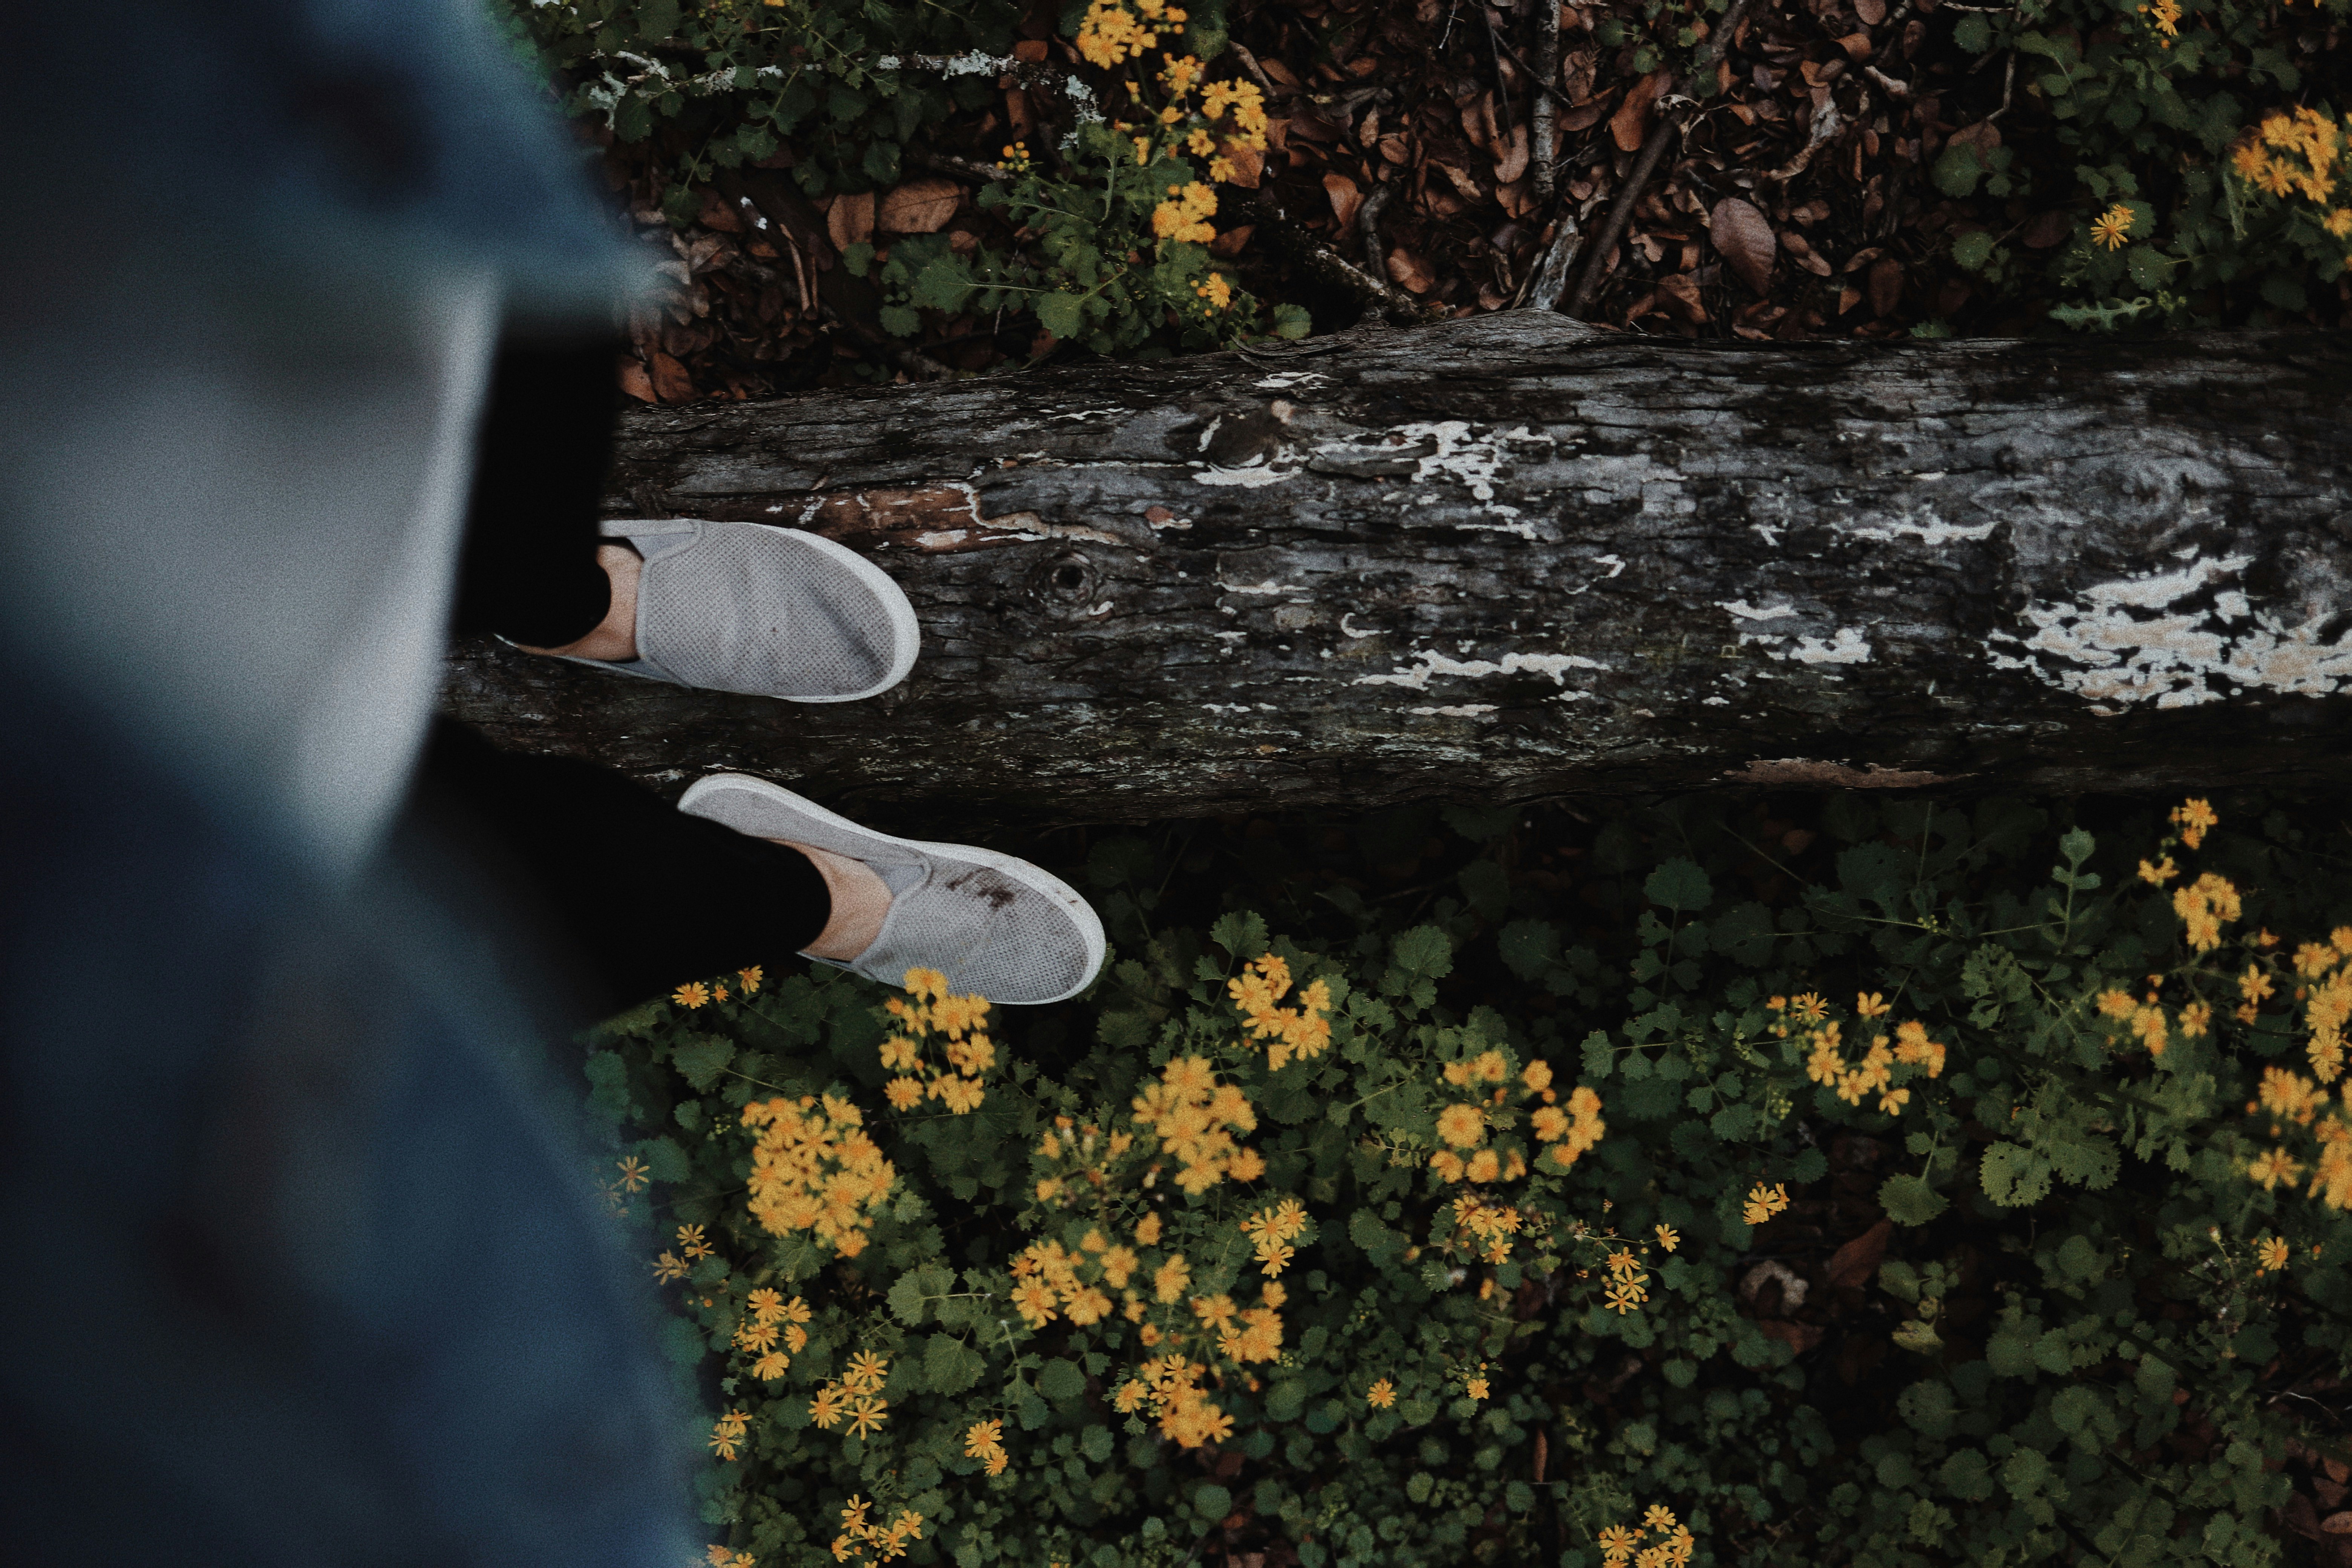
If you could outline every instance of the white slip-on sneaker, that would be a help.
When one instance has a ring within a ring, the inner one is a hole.
[[[765,524],[707,520],[608,520],[600,526],[604,538],[627,540],[645,559],[637,591],[635,661],[622,662],[563,656],[578,663],[685,686],[812,702],[850,701],[877,695],[901,681],[916,661],[920,636],[912,605],[889,576],[854,551],[815,534]]]
[[[892,891],[891,906],[873,943],[853,962],[812,958],[898,988],[910,967],[940,971],[953,994],[979,994],[996,1005],[1033,1005],[1061,1001],[1086,990],[1100,971],[1108,951],[1100,920],[1084,898],[1058,879],[1024,861],[975,847],[906,840],[860,826],[772,783],[748,775],[713,774],[698,781],[682,796],[678,808],[751,837],[804,844],[866,862]]]

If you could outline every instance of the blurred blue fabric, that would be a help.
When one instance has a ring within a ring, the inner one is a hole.
[[[103,9],[14,5],[0,12],[0,79],[12,107],[0,176],[0,1557],[44,1565],[96,1553],[167,1564],[515,1564],[675,1568],[696,1556],[686,1497],[694,1436],[653,1352],[651,1289],[617,1252],[550,1061],[563,1005],[467,884],[391,832],[434,695],[472,438],[493,340],[503,323],[601,331],[644,268],[615,239],[546,108],[465,0],[261,0],[173,7],[128,0]]]

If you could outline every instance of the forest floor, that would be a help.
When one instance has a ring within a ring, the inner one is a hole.
[[[1695,338],[1777,340],[2051,333],[2052,289],[2030,279],[1998,294],[1951,259],[1955,239],[1979,229],[2020,248],[2031,274],[2094,215],[2074,205],[1939,191],[1930,171],[1951,142],[2008,148],[2040,189],[2074,189],[2060,126],[2000,51],[1973,56],[1953,41],[1954,22],[1974,7],[1934,0],[1756,0],[1717,70],[1718,92],[1695,104],[1660,96],[1664,72],[1640,70],[1635,43],[1602,44],[1613,31],[1603,5],[1560,5],[1558,189],[1549,211],[1535,198],[1530,141],[1536,0],[1236,1],[1227,58],[1265,85],[1271,121],[1259,195],[1334,251],[1365,264],[1361,207],[1381,186],[1396,187],[1376,210],[1381,268],[1396,287],[1457,316],[1519,305],[1563,214],[1592,236],[1658,114],[1681,112],[1684,129],[1646,193],[1585,318],[1619,330]],[[676,231],[659,214],[656,150],[604,139],[606,176],[642,231],[675,253],[673,299],[639,313],[623,386],[646,402],[753,396],[908,374],[872,321],[844,321],[815,306],[808,259],[771,244],[737,205],[709,193],[698,222]],[[835,243],[944,231],[960,250],[1011,240],[1007,225],[972,201],[978,180],[955,177],[1049,121],[1052,101],[1006,76],[992,105],[935,125],[898,188],[817,201]],[[1304,276],[1246,223],[1221,217],[1215,251],[1258,297],[1307,306],[1318,333],[1351,325],[1359,300]],[[1055,348],[1028,323],[932,321],[914,348],[951,369],[977,372]],[[2281,44],[2323,79],[2341,73],[2337,31],[2316,9],[2302,22],[2283,12]],[[1024,26],[1024,58],[1079,63],[1041,5]],[[2310,325],[2338,326],[2352,305],[2352,277],[2314,300]],[[1713,218],[1727,201],[1747,205],[1730,227]],[[788,146],[768,166],[789,168]]]

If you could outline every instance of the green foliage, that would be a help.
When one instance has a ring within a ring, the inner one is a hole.
[[[2105,0],[2029,0],[2012,8],[1959,14],[1951,40],[1967,53],[2010,57],[2019,92],[2055,121],[2035,142],[2072,179],[2029,184],[2011,168],[2011,148],[1953,142],[1930,171],[1937,186],[1949,196],[2030,195],[2042,204],[2071,205],[2081,215],[2074,235],[2048,262],[2048,279],[2068,299],[2052,314],[2064,324],[2111,331],[2124,318],[2116,295],[2128,285],[2177,325],[2241,320],[2251,311],[2303,310],[2310,285],[2329,283],[2345,271],[2349,227],[2329,232],[2341,157],[2294,164],[2315,180],[2301,189],[2250,178],[2237,150],[2262,141],[2261,124],[2300,105],[2336,126],[2333,110],[2312,100],[2289,55],[2298,45],[2329,40],[2352,3],[2328,0],[2300,10],[2246,0],[2161,0],[2123,7]],[[2119,212],[2131,217],[2122,240],[2097,238],[2094,220]],[[2021,287],[2025,279],[1994,275],[1997,287]],[[1963,268],[1981,268],[1955,251]]]
[[[668,178],[663,210],[681,226],[700,212],[698,190],[720,172],[782,159],[809,197],[888,189],[909,175],[911,152],[939,121],[989,101],[1010,57],[1020,8],[1003,0],[727,0],[685,7],[676,0],[496,0],[509,31],[563,87],[564,108],[628,143],[654,142]],[[906,338],[941,319],[1033,314],[1045,331],[1097,353],[1144,357],[1307,334],[1308,315],[1297,305],[1260,306],[1213,262],[1205,245],[1222,143],[1263,144],[1263,113],[1253,84],[1222,114],[1192,103],[1202,61],[1223,49],[1223,5],[1196,6],[1187,28],[1162,27],[1170,58],[1180,36],[1193,53],[1185,80],[1120,81],[1127,72],[1073,70],[1058,89],[1076,118],[1055,147],[1009,146],[977,204],[1003,220],[1012,240],[957,249],[940,233],[847,246],[845,263],[882,285],[879,326]],[[1154,221],[1174,187],[1196,195],[1192,238]],[[1139,162],[1131,128],[1098,110],[1111,95],[1157,135]],[[1084,4],[1064,16],[1064,33],[1079,37]]]
[[[1153,924],[1171,868],[1140,837],[1097,842],[1083,871],[1123,951],[1087,998],[1007,1020],[982,1061],[986,1019],[956,1019],[955,1070],[923,1067],[947,1018],[831,971],[697,1005],[654,1003],[596,1032],[583,1100],[613,1152],[612,1202],[661,1274],[681,1389],[740,1431],[698,1493],[713,1532],[762,1566],[829,1563],[841,1509],[922,1516],[911,1562],[1144,1564],[1287,1542],[1303,1564],[1600,1562],[1601,1531],[1673,1508],[1704,1563],[2165,1563],[2273,1561],[2284,1442],[2345,1454],[2282,1389],[2345,1356],[2352,1132],[2285,1053],[2329,1083],[2326,1008],[2352,1003],[2340,862],[2280,813],[2242,832],[2181,827],[2142,876],[2149,825],[2098,836],[2017,801],[1953,805],[1845,796],[1823,813],[1817,874],[1792,879],[1723,802],[1684,802],[1607,819],[1580,851],[1618,924],[1563,923],[1507,877],[1514,815],[1448,814],[1470,857],[1449,894],[1390,921],[1360,899],[1286,934],[1251,911]],[[856,1108],[890,1176],[855,1248],[761,1225],[744,1206],[758,1137],[745,1109],[805,1095]],[[762,1289],[804,1302],[806,1343],[762,1373],[740,1337]],[[1246,1106],[1224,1150],[1168,1110],[1194,1071]],[[856,1356],[879,1358],[864,1435],[812,1404],[856,1383]],[[937,1085],[985,1084],[961,1114]],[[1192,1392],[1171,1395],[1163,1372],[1193,1363]]]

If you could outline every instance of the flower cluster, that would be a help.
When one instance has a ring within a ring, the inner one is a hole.
[[[1147,1363],[1137,1376],[1121,1384],[1114,1396],[1112,1406],[1121,1414],[1144,1413],[1157,1416],[1160,1432],[1182,1447],[1194,1448],[1225,1440],[1233,1432],[1233,1419],[1213,1402],[1200,1384],[1209,1369],[1173,1352]]]
[[[786,1301],[775,1289],[762,1288],[752,1290],[746,1300],[746,1315],[739,1321],[731,1338],[736,1351],[756,1358],[748,1372],[761,1381],[772,1382],[788,1371],[791,1357],[805,1347],[809,1335],[804,1325],[811,1321],[811,1309],[800,1296]],[[781,1336],[784,1349],[776,1348]]]
[[[904,1509],[887,1528],[869,1522],[866,1515],[872,1505],[856,1495],[842,1510],[844,1532],[830,1546],[836,1562],[866,1561],[869,1550],[882,1559],[894,1559],[905,1555],[908,1541],[921,1540],[922,1514]]]
[[[1179,35],[1187,17],[1185,11],[1167,5],[1164,0],[1093,0],[1082,21],[1075,41],[1081,57],[1097,67],[1109,68],[1159,46],[1160,35]]]
[[[965,1434],[965,1457],[983,1461],[986,1474],[992,1477],[1002,1474],[1009,1463],[1009,1457],[1002,1442],[1002,1423],[994,1418],[972,1423]]]
[[[723,981],[708,983],[698,981],[680,985],[672,993],[671,1002],[692,1012],[713,1003],[724,1003],[730,999],[729,988]],[[747,998],[759,994],[763,979],[763,967],[756,965],[736,972],[742,996]]]
[[[1759,1182],[1747,1196],[1742,1212],[1743,1222],[1751,1226],[1762,1225],[1790,1205],[1784,1184],[1775,1184],[1769,1189]]]
[[[995,1047],[983,1026],[991,1005],[982,995],[950,995],[944,975],[935,971],[913,967],[905,973],[904,986],[914,997],[912,1004],[893,996],[884,1004],[902,1031],[885,1040],[879,1047],[883,1068],[898,1074],[885,1084],[885,1093],[895,1110],[908,1111],[928,1098],[942,1101],[953,1114],[966,1114],[979,1107],[985,1095],[979,1079],[996,1063]],[[925,1050],[934,1034],[944,1035],[945,1068],[925,1061]],[[926,1076],[919,1079],[911,1074],[919,1068]]]
[[[1054,1129],[1044,1135],[1035,1152],[1039,1158],[1059,1163],[1063,1169],[1040,1177],[1034,1189],[1039,1202],[1052,1204],[1079,1195],[1074,1183],[1084,1181],[1098,1193],[1109,1183],[1111,1167],[1136,1142],[1133,1133],[1115,1130],[1106,1139],[1098,1126],[1090,1122],[1080,1127],[1070,1115],[1056,1115]]]
[[[1286,1197],[1276,1205],[1255,1212],[1241,1222],[1240,1229],[1252,1240],[1255,1257],[1265,1275],[1277,1277],[1295,1255],[1295,1248],[1289,1244],[1304,1234],[1307,1224],[1307,1211],[1296,1199]]]
[[[1135,1122],[1150,1132],[1181,1166],[1173,1179],[1186,1193],[1197,1195],[1229,1176],[1238,1182],[1255,1181],[1264,1173],[1264,1160],[1255,1150],[1237,1144],[1233,1134],[1255,1131],[1256,1117],[1239,1087],[1232,1083],[1218,1084],[1211,1061],[1199,1056],[1171,1058],[1160,1078],[1132,1100]]]
[[[1696,1541],[1688,1528],[1678,1523],[1674,1513],[1661,1505],[1654,1505],[1646,1510],[1640,1529],[1631,1531],[1613,1525],[1601,1531],[1600,1542],[1603,1560],[1609,1568],[1618,1568],[1631,1558],[1637,1568],[1678,1568],[1691,1559]],[[1647,1547],[1638,1547],[1643,1537],[1654,1530],[1659,1539]]]
[[[2178,889],[2173,896],[2174,908],[2186,926],[2186,933],[2192,949],[2201,953],[2221,945],[2222,925],[2239,920],[2242,910],[2241,897],[2231,882],[2210,871],[2200,876],[2195,882]]]
[[[2161,35],[2158,41],[2160,49],[2169,50],[2178,36],[2178,26],[2182,15],[2178,0],[2153,0],[2136,5],[2136,13],[2147,18],[2147,25],[2152,31]]]
[[[1013,1303],[1031,1328],[1039,1328],[1065,1314],[1075,1326],[1088,1327],[1108,1317],[1117,1304],[1103,1287],[1122,1291],[1130,1320],[1141,1317],[1142,1299],[1129,1284],[1139,1268],[1139,1253],[1126,1245],[1113,1245],[1097,1226],[1087,1230],[1074,1252],[1052,1238],[1031,1244],[1013,1258],[1010,1270],[1017,1282],[1012,1292]],[[1179,1298],[1190,1277],[1180,1254],[1161,1268],[1160,1300],[1171,1301]]]
[[[2128,204],[2116,203],[2092,223],[2092,237],[2095,242],[2110,250],[2119,248],[2126,243],[2136,222],[2136,215]]]
[[[1310,1060],[1321,1055],[1330,1039],[1330,994],[1328,984],[1318,978],[1300,990],[1296,1009],[1284,1009],[1277,1005],[1289,992],[1293,981],[1286,960],[1269,953],[1244,966],[1242,973],[1227,982],[1228,992],[1252,1036],[1267,1042],[1267,1070],[1279,1071],[1294,1058]],[[1224,304],[1223,280],[1213,274],[1208,281],[1221,292],[1215,302],[1220,309]]]
[[[1284,1286],[1269,1279],[1261,1287],[1262,1305],[1243,1310],[1227,1295],[1192,1298],[1189,1305],[1205,1331],[1215,1334],[1218,1352],[1235,1364],[1272,1361],[1280,1355],[1284,1327],[1278,1310],[1287,1298]]]
[[[721,1461],[734,1461],[738,1456],[738,1446],[745,1437],[750,1417],[741,1410],[730,1410],[724,1414],[715,1425],[708,1444]]]
[[[1880,1114],[1897,1115],[1910,1100],[1911,1091],[1894,1083],[1897,1065],[1923,1069],[1929,1079],[1941,1076],[1948,1047],[1928,1037],[1926,1024],[1913,1019],[1897,1025],[1893,1034],[1874,1033],[1859,1064],[1847,1064],[1843,1022],[1827,1017],[1830,1005],[1815,993],[1803,993],[1792,998],[1776,995],[1768,999],[1767,1007],[1784,1016],[1772,1031],[1784,1038],[1794,1029],[1802,1029],[1801,1041],[1809,1049],[1804,1067],[1813,1083],[1832,1087],[1839,1100],[1854,1106],[1874,1092]],[[1892,1009],[1876,992],[1858,994],[1855,1011],[1862,1019],[1875,1021]]]
[[[1642,1264],[1629,1248],[1620,1247],[1607,1260],[1611,1278],[1605,1292],[1604,1306],[1622,1314],[1641,1305],[1647,1300],[1646,1285],[1650,1277],[1642,1270]]]
[[[1486,1144],[1490,1131],[1508,1127],[1517,1118],[1506,1106],[1514,1092],[1505,1087],[1513,1075],[1502,1051],[1490,1048],[1475,1057],[1448,1063],[1442,1071],[1445,1082],[1459,1089],[1494,1086],[1482,1100],[1446,1105],[1437,1116],[1437,1135],[1445,1146],[1430,1156],[1429,1167],[1444,1181],[1483,1184],[1517,1179],[1528,1170],[1525,1151],[1514,1143]],[[1529,1119],[1537,1141],[1553,1145],[1545,1156],[1553,1167],[1565,1170],[1599,1142],[1605,1132],[1598,1094],[1581,1085],[1572,1091],[1564,1109],[1559,1104],[1549,1064],[1539,1059],[1529,1062],[1518,1076],[1517,1098],[1538,1095],[1542,1102]]]
[[[1517,1207],[1487,1205],[1473,1194],[1465,1194],[1455,1199],[1452,1206],[1456,1238],[1464,1240],[1491,1266],[1507,1262],[1511,1251],[1510,1237],[1520,1232],[1526,1219]]]
[[[847,1258],[862,1252],[873,1212],[880,1207],[895,1181],[896,1171],[864,1129],[862,1113],[848,1101],[828,1094],[791,1100],[776,1098],[748,1103],[740,1113],[743,1126],[761,1129],[749,1181],[750,1212],[771,1233],[781,1236],[807,1230]]]
[[[737,1552],[719,1544],[712,1544],[706,1549],[706,1559],[709,1568],[756,1568],[757,1559],[749,1552]]]
[[[887,1405],[879,1396],[887,1378],[887,1360],[865,1351],[856,1353],[841,1375],[824,1384],[808,1407],[810,1418],[816,1426],[828,1431],[846,1417],[849,1436],[861,1437],[878,1430],[887,1419]]]
[[[1170,184],[1167,188],[1170,197],[1154,209],[1150,220],[1153,232],[1160,239],[1207,244],[1216,237],[1213,226],[1207,221],[1217,210],[1217,195],[1213,186],[1197,181],[1185,184]]]

